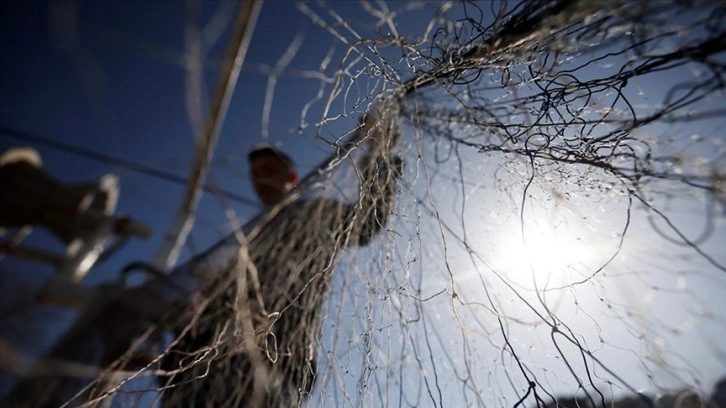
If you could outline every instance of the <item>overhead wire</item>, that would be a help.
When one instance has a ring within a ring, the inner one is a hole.
[[[127,169],[131,171],[162,180],[182,185],[187,185],[188,180],[184,177],[125,159],[97,152],[74,145],[27,132],[10,127],[0,126],[0,134],[20,140],[47,147],[58,151],[62,151],[73,155],[86,158],[100,163],[109,164]],[[255,207],[259,207],[259,203],[254,200],[247,198],[235,193],[216,187],[209,186],[205,184],[202,188],[207,192],[212,193],[221,193],[227,198],[235,202],[248,206]]]

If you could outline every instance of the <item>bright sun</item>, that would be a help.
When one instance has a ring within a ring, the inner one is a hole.
[[[523,233],[520,225],[509,225],[502,233],[494,265],[514,282],[526,287],[533,288],[535,283],[538,288],[557,286],[569,283],[586,275],[590,265],[599,258],[596,247],[593,242],[588,243],[582,234],[569,228],[557,228],[551,225],[545,225],[534,223],[527,223]]]

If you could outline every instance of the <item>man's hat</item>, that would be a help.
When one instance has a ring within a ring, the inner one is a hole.
[[[260,143],[252,148],[248,154],[248,160],[250,162],[259,157],[268,156],[273,156],[278,158],[282,160],[289,169],[294,169],[294,163],[290,157],[286,154],[273,145],[269,143]]]

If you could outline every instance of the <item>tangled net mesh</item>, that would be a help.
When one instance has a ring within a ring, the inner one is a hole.
[[[717,381],[726,371],[726,350],[719,339],[726,337],[725,177],[724,154],[726,42],[726,8],[718,2],[678,1],[534,1],[521,2],[361,3],[372,19],[359,26],[345,18],[346,6],[300,3],[297,8],[316,29],[327,32],[335,44],[316,71],[297,71],[284,59],[267,73],[271,83],[282,74],[298,75],[320,86],[301,110],[300,130],[315,130],[314,143],[332,152],[332,160],[298,189],[288,203],[263,220],[288,220],[234,235],[177,270],[171,277],[216,276],[198,292],[181,319],[147,322],[109,363],[111,368],[71,399],[71,405],[102,403],[112,398],[119,405],[199,406],[200,401],[232,406],[546,406],[577,402],[582,406],[605,406],[614,400],[646,403],[662,393],[683,389],[706,404]],[[368,160],[370,149],[336,123],[393,102],[401,133],[384,164]],[[400,177],[381,171],[395,155],[404,163]],[[263,124],[282,91],[271,86],[265,104]],[[302,34],[287,49],[293,55],[306,40]],[[397,32],[418,20],[417,33]],[[138,351],[153,355],[139,368]],[[68,378],[59,378],[58,388],[70,389]],[[204,339],[190,347],[188,337]],[[85,335],[87,342],[105,342]]]

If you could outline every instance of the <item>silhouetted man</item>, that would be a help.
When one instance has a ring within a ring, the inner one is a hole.
[[[368,115],[361,123],[361,139],[368,148],[366,156],[357,163],[360,186],[358,199],[352,204],[329,198],[296,199],[289,194],[297,184],[297,174],[289,157],[272,146],[257,147],[248,156],[253,187],[266,209],[258,224],[228,248],[217,245],[216,252],[228,252],[229,256],[221,256],[222,265],[190,265],[198,270],[189,274],[200,277],[199,302],[193,321],[185,321],[177,327],[178,339],[162,362],[162,369],[172,372],[163,395],[164,406],[267,407],[297,407],[311,390],[315,378],[317,345],[321,323],[321,309],[328,287],[336,258],[345,247],[367,245],[383,227],[390,213],[397,179],[401,177],[401,159],[389,154],[390,145],[397,140],[397,123]]]

